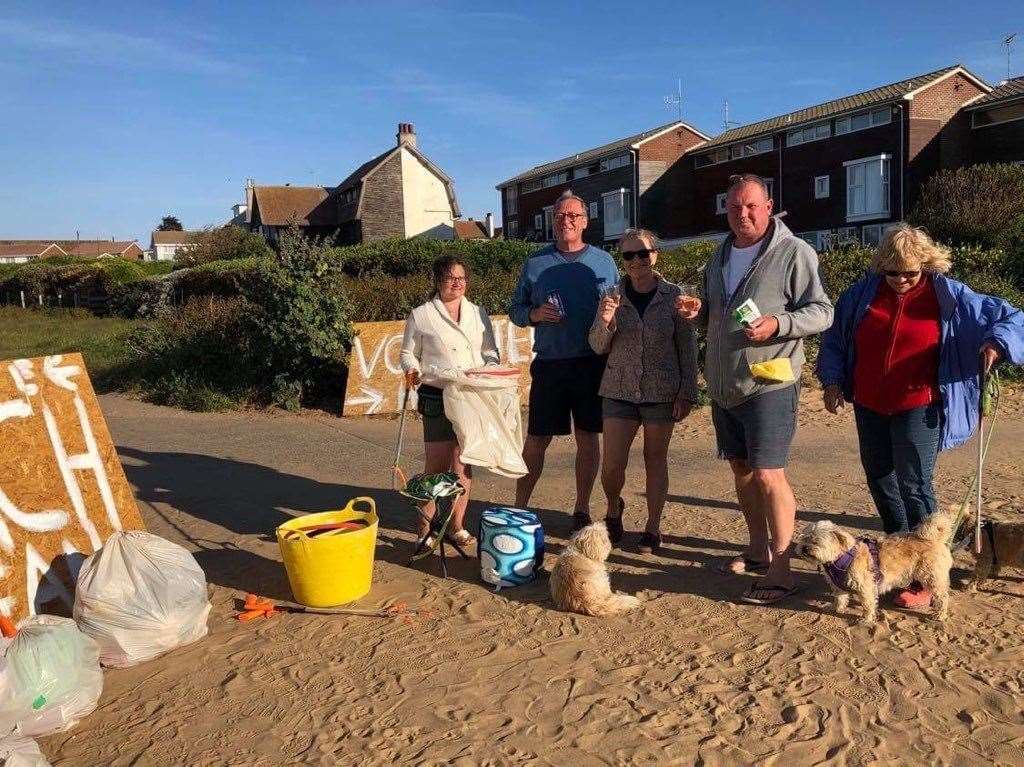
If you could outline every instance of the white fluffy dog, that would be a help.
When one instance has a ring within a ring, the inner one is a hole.
[[[592,616],[606,616],[634,609],[640,605],[640,600],[634,596],[612,591],[605,564],[612,547],[604,522],[596,522],[574,533],[555,564],[550,577],[550,587],[553,600],[559,608]]]

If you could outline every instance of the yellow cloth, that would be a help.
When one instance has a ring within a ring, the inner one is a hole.
[[[750,367],[751,374],[756,378],[773,382],[790,382],[795,380],[790,358],[786,357],[751,364]]]

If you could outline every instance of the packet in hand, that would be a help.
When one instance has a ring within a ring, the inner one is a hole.
[[[760,311],[755,303],[752,299],[746,299],[733,313],[733,318],[740,324],[748,328],[752,322],[762,316]]]
[[[566,313],[564,303],[560,294],[558,291],[552,291],[546,296],[547,303],[551,304],[558,311],[560,318],[565,319]]]

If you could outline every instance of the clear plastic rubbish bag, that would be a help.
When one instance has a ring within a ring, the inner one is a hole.
[[[190,552],[178,545],[143,530],[113,533],[102,548],[85,559],[78,577],[73,614],[80,628],[100,645],[100,662],[107,667],[128,667],[153,658],[176,647],[196,641],[207,634],[207,619],[211,606],[208,598],[205,574]]]
[[[0,660],[0,733],[32,737],[56,733],[69,729],[95,709],[102,691],[102,674],[99,663],[99,649],[94,641],[80,631],[73,620],[52,615],[36,615],[25,620],[19,625],[17,636],[5,641]]]
[[[0,739],[0,764],[4,767],[51,767],[34,740],[26,737],[11,735]]]
[[[527,469],[522,457],[523,441],[521,410],[518,387],[518,371],[495,367],[473,370],[457,377],[444,387],[444,412],[451,422],[461,449],[460,459],[465,465],[479,466],[506,477],[516,478],[526,475]]]

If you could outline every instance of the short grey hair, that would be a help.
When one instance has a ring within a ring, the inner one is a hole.
[[[731,195],[733,191],[741,186],[748,184],[753,184],[759,187],[763,192],[766,200],[770,200],[771,196],[768,187],[763,178],[756,174],[747,173],[735,174],[729,177],[727,190],[726,192],[727,196]]]
[[[557,199],[554,204],[553,209],[557,209],[561,205],[570,200],[574,200],[579,202],[585,214],[587,211],[587,203],[570,189],[566,189]]]
[[[630,228],[625,230],[618,242],[618,249],[621,251],[623,243],[630,239],[639,239],[647,242],[651,249],[657,251],[660,245],[659,237],[652,231],[644,228]]]

